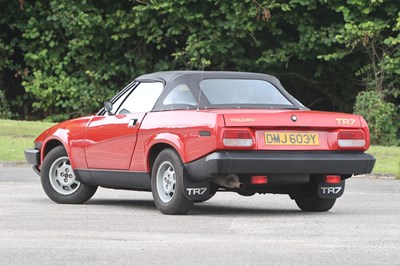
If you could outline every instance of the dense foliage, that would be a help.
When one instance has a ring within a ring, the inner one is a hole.
[[[371,144],[391,145],[395,145],[399,144],[399,140],[396,135],[398,130],[398,119],[396,122],[396,109],[393,103],[386,102],[382,100],[379,93],[375,91],[372,90],[368,91],[364,91],[359,94],[356,99],[356,103],[354,107],[355,113],[362,115],[369,123],[369,127],[371,134]]]
[[[47,1],[1,0],[0,23],[0,117],[59,120],[94,112],[100,107],[102,103],[137,75],[158,70],[186,69],[237,70],[271,73],[279,77],[286,88],[310,108],[328,110],[352,112],[356,97],[360,91],[373,91],[385,107],[390,104],[392,119],[390,142],[375,136],[376,143],[394,143],[399,136],[400,70],[400,6],[397,0],[343,0],[339,1],[317,0],[228,0],[189,0],[73,1],[59,0]],[[364,101],[366,93],[357,99]],[[379,124],[371,126],[377,128]]]

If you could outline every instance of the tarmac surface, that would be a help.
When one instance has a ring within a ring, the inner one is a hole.
[[[256,195],[252,197],[245,197],[232,193],[219,193],[209,201],[199,204],[186,216],[164,216],[156,210],[150,193],[104,189],[100,188],[91,200],[81,205],[59,205],[49,200],[41,188],[39,177],[29,167],[2,167],[0,171],[0,265],[228,265],[400,265],[400,181],[387,179],[352,178],[346,182],[346,191],[331,211],[323,213],[306,213],[299,210],[294,202],[287,195]]]

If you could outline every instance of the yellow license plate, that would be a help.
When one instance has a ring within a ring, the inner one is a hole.
[[[319,144],[319,138],[318,133],[310,133],[288,132],[265,132],[265,141],[266,145],[287,145],[318,146]]]

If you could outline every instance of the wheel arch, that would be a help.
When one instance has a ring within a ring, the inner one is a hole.
[[[69,154],[68,150],[65,146],[60,140],[56,139],[51,139],[47,141],[46,142],[43,147],[42,150],[41,158],[41,162],[43,162],[44,159],[50,151],[59,146],[63,146],[64,148],[67,152],[67,154]]]
[[[158,155],[162,150],[170,148],[174,150],[179,154],[179,153],[176,148],[169,144],[162,142],[161,143],[157,143],[153,145],[150,149],[148,154],[148,158],[147,163],[148,161],[148,167],[150,175],[151,177],[151,172],[155,161]]]
[[[185,153],[186,144],[185,140],[183,136],[179,134],[169,133],[160,133],[152,136],[144,143],[144,150],[147,151],[144,155],[147,159],[146,166],[148,173],[151,173],[153,164],[158,154],[163,150],[167,148],[172,148],[180,157],[184,163],[186,158]]]

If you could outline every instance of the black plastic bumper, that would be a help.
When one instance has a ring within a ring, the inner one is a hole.
[[[28,149],[24,151],[26,160],[30,165],[39,165],[40,159],[40,151],[37,149]]]
[[[210,180],[214,177],[233,173],[238,175],[243,174],[336,174],[341,175],[364,174],[371,173],[375,163],[375,158],[371,155],[359,152],[295,151],[220,151],[215,152],[195,161],[185,164],[185,168],[186,172],[194,182],[202,182]]]
[[[36,174],[40,175],[40,171],[38,167],[38,166],[40,163],[40,152],[38,149],[32,148],[34,149],[28,149],[24,151],[26,160],[32,167]]]

